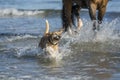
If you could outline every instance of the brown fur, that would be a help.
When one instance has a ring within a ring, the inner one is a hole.
[[[65,31],[69,30],[67,29],[72,27],[73,24],[74,26],[74,16],[76,16],[78,23],[79,25],[79,21],[78,21],[80,17],[79,13],[80,15],[80,9],[83,8],[88,8],[89,10],[89,12],[91,20],[99,20],[97,21],[100,25],[102,23],[103,17],[106,11],[106,7],[108,2],[108,0],[62,0],[63,4],[62,15],[62,22],[63,28]],[[93,27],[93,29],[96,29],[96,26],[94,22]],[[96,10],[98,10],[98,15],[96,19],[96,16]],[[80,26],[78,25],[77,25],[78,27]]]
[[[58,52],[58,44],[61,37],[61,35],[63,31],[64,30],[61,30],[53,32],[49,32],[49,24],[47,20],[46,22],[46,30],[43,37],[42,37],[40,41],[39,46],[40,47],[43,49],[47,49],[47,47],[53,48],[52,49],[56,52]],[[48,51],[49,54],[53,54],[52,53]]]

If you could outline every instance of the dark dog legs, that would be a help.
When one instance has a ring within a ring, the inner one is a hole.
[[[72,8],[72,16],[71,14],[72,18],[72,21],[73,25],[78,28],[79,31],[80,29],[83,24],[82,25],[82,20],[80,18],[80,9],[81,9],[80,5],[73,5]],[[77,27],[75,24],[76,19],[75,21],[76,18],[77,20]]]
[[[72,22],[71,17],[72,13],[71,12],[72,8],[72,0],[67,0],[69,1],[63,0],[64,5],[63,3],[63,7],[62,11],[63,9],[62,14],[62,21],[64,30],[67,31],[68,27],[72,28],[70,27],[72,27]],[[71,4],[67,5],[69,4],[66,2],[70,2]]]

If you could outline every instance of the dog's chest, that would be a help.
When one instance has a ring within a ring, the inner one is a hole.
[[[45,49],[46,54],[53,57],[56,57],[56,55],[58,52],[58,50],[56,46],[47,46]]]
[[[46,49],[50,49],[54,51],[53,52],[59,51],[58,50],[58,45],[56,45],[46,44]]]

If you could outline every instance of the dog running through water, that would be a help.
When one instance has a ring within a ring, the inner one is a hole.
[[[45,50],[44,56],[47,56],[56,57],[56,53],[60,52],[59,51],[58,44],[59,46],[59,41],[60,41],[63,30],[62,29],[58,31],[50,32],[49,31],[49,23],[47,19],[46,22],[46,29],[43,36],[40,41],[39,44],[39,46],[40,48]]]

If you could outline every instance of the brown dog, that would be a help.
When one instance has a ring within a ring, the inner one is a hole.
[[[53,57],[57,56],[56,55],[57,52],[58,54],[58,45],[61,38],[61,35],[63,31],[62,29],[58,31],[53,32],[49,32],[49,24],[47,20],[46,21],[46,30],[43,37],[42,37],[40,41],[39,46],[40,47],[45,50],[45,55],[49,55]]]
[[[63,5],[62,12],[62,24],[65,31],[68,31],[70,27],[71,29],[73,24],[74,26],[74,20],[75,22],[74,17],[78,18],[77,19],[78,25],[77,24],[78,29],[80,29],[82,25],[82,22],[80,18],[80,9],[83,8],[87,8],[89,10],[89,14],[91,19],[93,22],[93,30],[97,30],[95,29],[99,28],[99,24],[98,26],[97,23],[100,24],[102,23],[103,18],[106,11],[106,7],[108,2],[108,0],[62,0]],[[97,9],[98,11],[98,16],[96,13]]]

